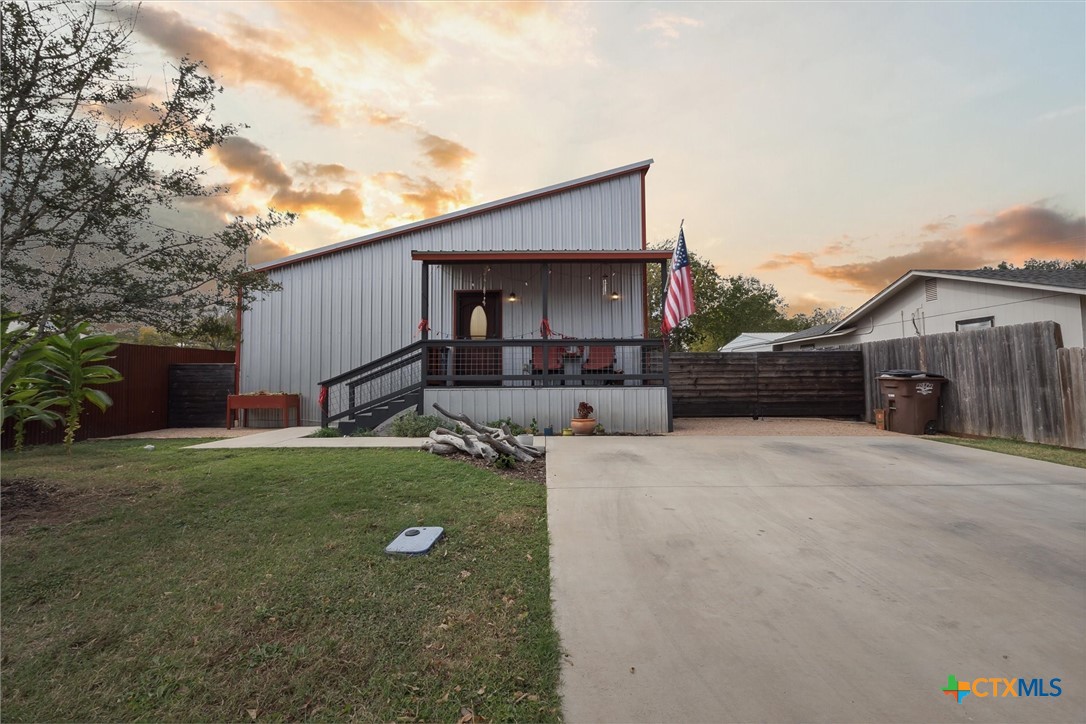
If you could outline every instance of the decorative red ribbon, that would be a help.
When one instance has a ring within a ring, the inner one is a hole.
[[[420,333],[424,331],[430,331],[430,327],[427,319],[423,318],[418,324],[417,328]]]
[[[547,338],[552,335],[552,331],[549,322],[547,318],[542,318],[540,326],[540,332],[542,337]]]
[[[318,401],[321,408],[324,409],[326,408],[327,398],[327,386],[321,386]]]

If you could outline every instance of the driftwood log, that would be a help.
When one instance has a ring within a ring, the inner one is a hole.
[[[434,402],[433,408],[445,417],[461,424],[467,430],[461,433],[442,427],[435,429],[423,445],[422,449],[436,455],[448,455],[458,450],[466,454],[492,462],[502,455],[507,455],[520,462],[530,462],[543,456],[544,451],[536,447],[523,445],[517,441],[507,425],[503,425],[500,429],[477,423],[465,414],[449,412]]]

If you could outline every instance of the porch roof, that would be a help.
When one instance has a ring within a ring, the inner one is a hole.
[[[673,252],[666,250],[639,250],[632,250],[552,251],[530,251],[508,250],[478,251],[412,251],[412,260],[445,265],[459,264],[508,263],[657,263],[670,261]]]

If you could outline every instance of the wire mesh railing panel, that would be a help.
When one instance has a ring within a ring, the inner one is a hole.
[[[515,387],[591,385],[659,386],[666,384],[667,372],[665,351],[661,341],[655,340],[580,339],[540,340],[444,340],[424,343],[426,361],[425,381],[428,386],[492,386]]]
[[[388,356],[358,369],[323,382],[321,392],[322,424],[326,426],[332,422],[350,417],[367,408],[395,398],[407,391],[418,387],[423,381],[423,357],[421,346],[417,344],[401,350],[401,354]]]

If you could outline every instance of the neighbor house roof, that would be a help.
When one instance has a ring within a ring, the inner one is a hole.
[[[1086,295],[1086,270],[1074,269],[1041,270],[1036,269],[979,269],[975,270],[910,270],[837,323],[813,327],[777,341],[778,343],[837,336],[849,333],[855,328],[855,321],[907,284],[916,279],[942,278],[956,279],[1000,285]]]
[[[840,323],[827,323],[809,328],[781,338],[775,341],[775,344],[779,343],[792,342],[803,340],[811,340],[818,339],[846,334],[854,330],[854,327],[849,327],[838,330],[833,329]]]
[[[348,249],[382,241],[420,230],[456,221],[512,205],[560,193],[583,186],[634,173],[646,173],[653,162],[652,158],[643,161],[612,169],[576,179],[456,211],[442,215],[303,252],[279,259],[254,265],[254,269],[265,271],[309,260]]]
[[[733,339],[719,349],[720,352],[739,351],[749,347],[766,345],[772,342],[791,335],[789,332],[742,332]]]

